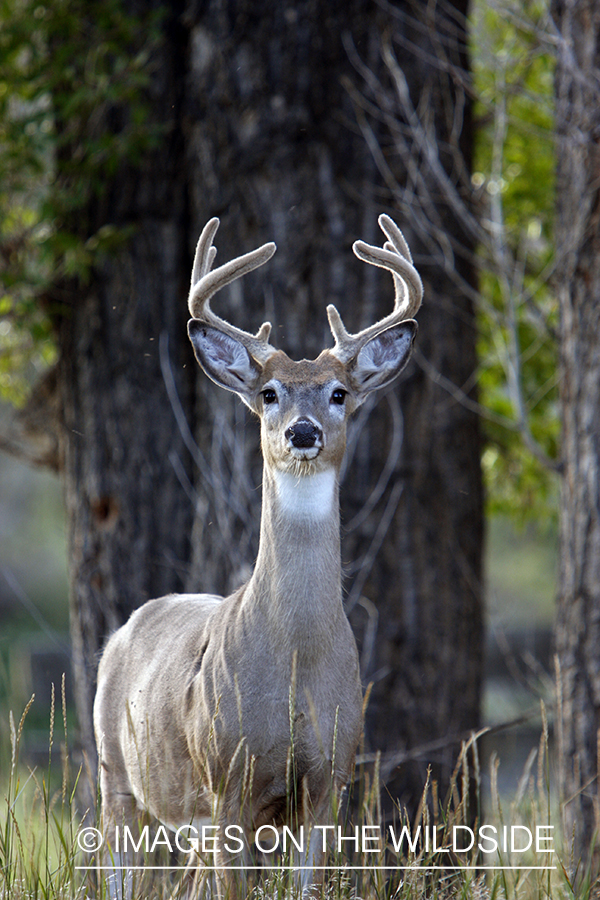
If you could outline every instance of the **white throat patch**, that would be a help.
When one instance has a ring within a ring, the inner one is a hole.
[[[329,469],[310,475],[297,475],[287,472],[275,471],[275,482],[280,508],[285,515],[291,518],[306,520],[321,520],[330,514],[332,510],[336,480],[336,474],[334,469]]]

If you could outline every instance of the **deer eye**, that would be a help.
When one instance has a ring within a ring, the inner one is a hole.
[[[332,392],[331,398],[331,403],[339,405],[343,405],[345,401],[346,394],[347,392],[341,389],[337,389]]]
[[[263,401],[266,405],[272,404],[277,402],[277,396],[276,392],[272,389],[267,389],[262,392]]]

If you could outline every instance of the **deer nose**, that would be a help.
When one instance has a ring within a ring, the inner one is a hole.
[[[313,447],[316,443],[322,439],[322,429],[310,421],[305,419],[301,419],[291,425],[286,429],[285,434],[286,439],[296,448],[308,448]]]

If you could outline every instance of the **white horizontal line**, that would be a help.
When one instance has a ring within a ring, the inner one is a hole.
[[[558,866],[535,866],[531,865],[517,866],[474,865],[458,866],[413,865],[401,866],[309,866],[291,865],[269,866],[251,866],[247,865],[237,866],[143,866],[98,866],[91,864],[87,866],[76,866],[75,870],[120,871],[147,870],[174,871],[189,871],[193,870],[214,871],[224,871],[255,870],[259,871],[300,870],[372,871],[377,870],[393,871],[397,870],[424,871],[464,871],[487,870],[522,871],[555,871]]]

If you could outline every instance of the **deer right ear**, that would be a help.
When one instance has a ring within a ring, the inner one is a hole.
[[[363,401],[369,393],[391,383],[401,372],[409,361],[418,327],[416,320],[407,320],[398,325],[389,327],[365,343],[356,356],[351,373],[351,378],[359,403]]]
[[[206,374],[218,385],[237,394],[253,409],[252,400],[257,388],[261,372],[260,365],[251,357],[246,348],[241,342],[220,330],[195,319],[188,321],[188,333],[198,362]]]

